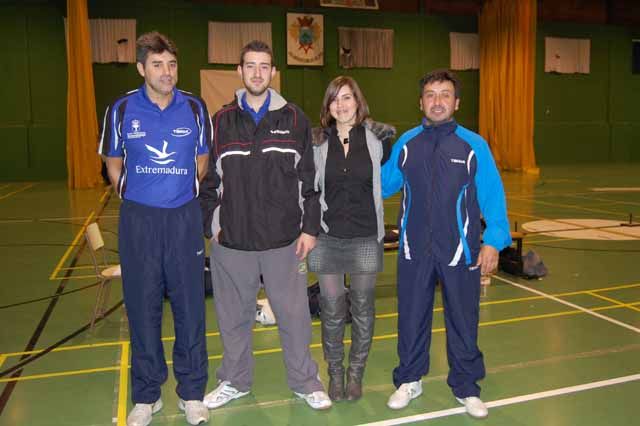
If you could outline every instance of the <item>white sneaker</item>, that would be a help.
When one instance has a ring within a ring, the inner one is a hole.
[[[242,397],[249,394],[250,391],[242,392],[231,386],[229,381],[223,381],[219,383],[218,387],[206,395],[205,396],[203,402],[208,409],[213,409],[226,404],[232,400]]]
[[[471,417],[478,418],[486,418],[488,415],[488,410],[486,406],[480,398],[474,396],[470,396],[472,397],[460,398],[456,397],[457,401],[461,404],[465,406],[467,412]]]
[[[179,398],[178,406],[181,411],[185,412],[187,422],[192,425],[197,425],[203,422],[208,422],[209,418],[209,412],[207,408],[202,401],[196,400],[191,400],[185,401]]]
[[[408,383],[403,383],[390,397],[387,403],[387,406],[392,409],[401,409],[407,406],[412,399],[416,398],[422,394],[422,380]]]
[[[146,426],[150,424],[152,419],[152,415],[156,413],[162,409],[163,404],[160,398],[153,404],[136,403],[134,407],[129,414],[127,418],[127,426]]]
[[[305,394],[294,392],[296,396],[300,398],[305,400],[310,407],[316,410],[322,410],[329,409],[332,405],[331,400],[325,391],[316,391],[311,393]]]

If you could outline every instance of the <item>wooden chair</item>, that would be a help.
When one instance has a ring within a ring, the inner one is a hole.
[[[99,281],[99,285],[96,300],[91,319],[90,329],[93,329],[95,323],[98,318],[104,317],[105,310],[109,295],[110,288],[109,285],[111,280],[121,277],[121,268],[119,264],[111,266],[108,265],[102,234],[97,223],[94,222],[88,225],[85,232],[85,236],[92,260],[96,277]],[[100,256],[99,252],[102,252]]]

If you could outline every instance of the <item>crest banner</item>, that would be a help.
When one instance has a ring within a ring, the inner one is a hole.
[[[309,14],[287,13],[287,65],[324,66],[324,32],[323,15],[317,14]]]

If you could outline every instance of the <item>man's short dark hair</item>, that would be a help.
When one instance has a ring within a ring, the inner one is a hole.
[[[177,58],[178,50],[174,42],[164,35],[156,31],[152,31],[141,35],[136,42],[136,61],[144,65],[149,54],[149,53],[160,54],[167,51]]]
[[[261,52],[266,53],[270,56],[271,64],[274,67],[273,58],[273,54],[272,50],[268,44],[262,41],[257,40],[253,40],[246,45],[241,49],[240,56],[240,66],[244,66],[244,57],[247,52]]]
[[[428,73],[421,79],[419,84],[420,88],[420,96],[422,96],[425,86],[434,82],[440,82],[449,81],[453,84],[456,98],[459,99],[461,92],[461,82],[457,78],[454,73],[447,69],[438,69]]]

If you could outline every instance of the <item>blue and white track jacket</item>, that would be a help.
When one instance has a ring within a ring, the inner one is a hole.
[[[391,156],[382,169],[382,194],[385,199],[402,189],[403,194],[398,221],[400,232],[399,255],[408,260],[433,255],[437,260],[450,266],[476,264],[482,236],[483,243],[500,250],[511,244],[511,240],[503,185],[488,145],[481,136],[451,121],[437,126],[423,124],[404,133],[393,146]],[[481,228],[481,214],[487,225],[483,235]]]

